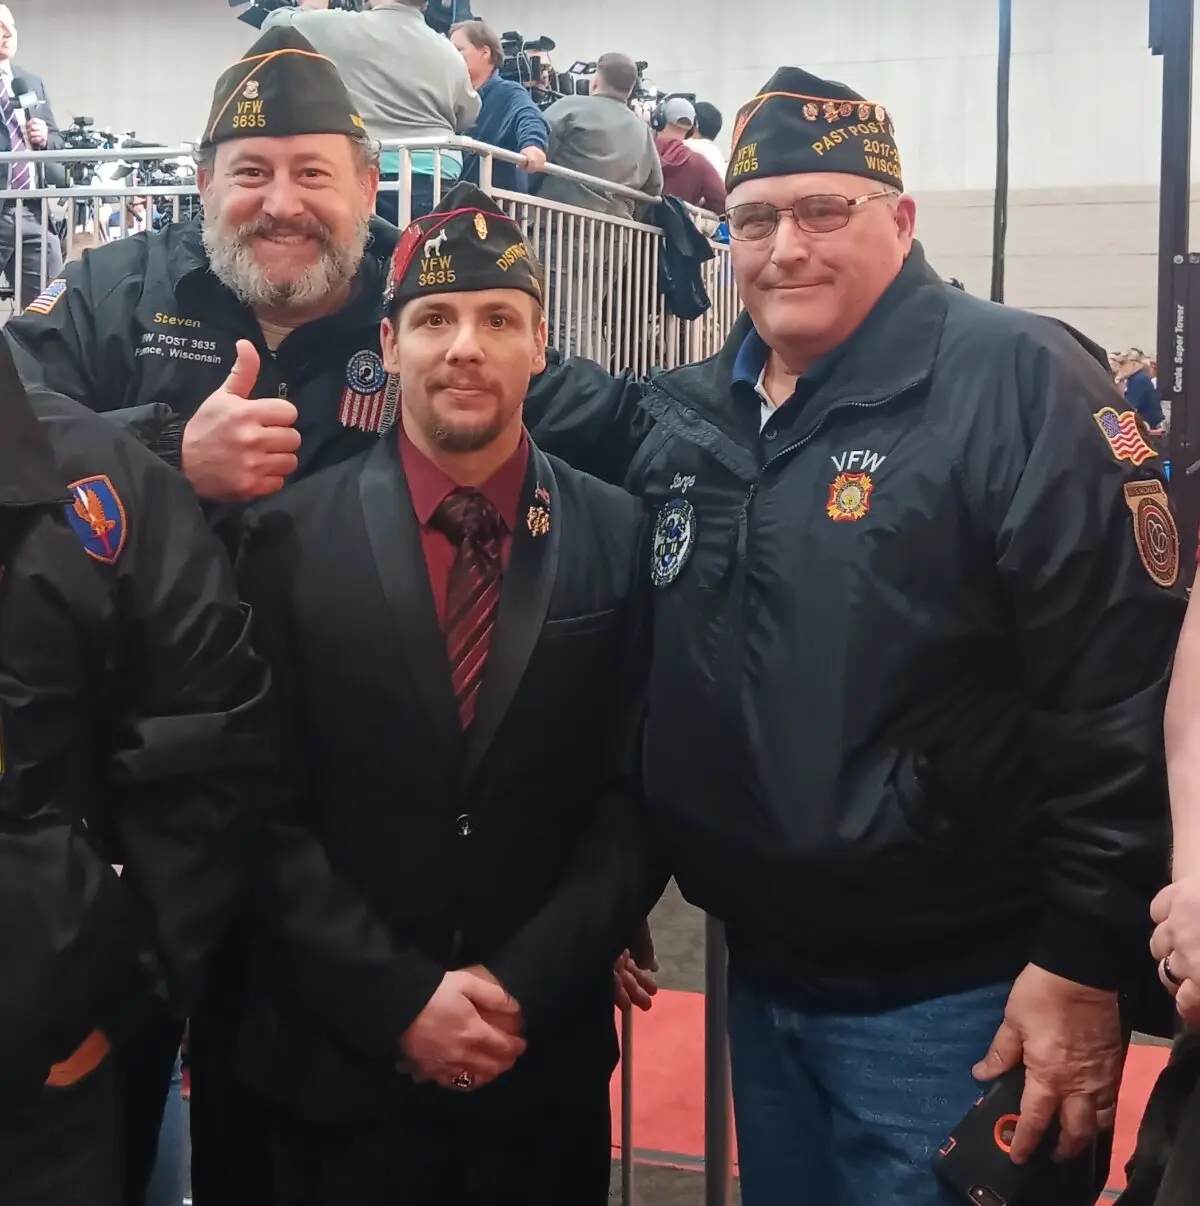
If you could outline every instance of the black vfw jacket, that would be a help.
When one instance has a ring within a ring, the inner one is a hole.
[[[178,468],[183,428],[202,402],[224,383],[236,360],[236,341],[246,338],[258,348],[262,364],[254,397],[285,396],[298,407],[300,477],[366,449],[373,443],[386,412],[393,408],[379,354],[383,296],[397,231],[386,222],[372,220],[371,236],[348,303],[337,312],[295,329],[272,354],[253,313],[210,272],[198,219],[103,245],[67,266],[39,303],[5,325],[23,381],[42,384],[127,428],[144,445]],[[373,402],[352,404],[354,393]]]
[[[1102,368],[1066,330],[1042,317],[985,303],[940,282],[919,247],[857,334],[802,381],[802,395],[774,413],[761,433],[759,398],[732,391],[733,361],[751,326],[745,316],[715,359],[638,382],[578,360],[550,369],[531,391],[527,419],[542,447],[641,494],[659,520],[660,553],[668,557],[681,529],[670,521],[685,501],[694,518],[690,560],[654,593],[654,648],[646,745],[646,798],[685,896],[726,922],[733,966],[759,987],[811,1007],[882,1008],[1011,977],[1028,960],[1081,983],[1113,988],[1148,939],[1147,903],[1166,875],[1167,802],[1161,724],[1167,678],[1185,603],[1158,458],[1144,459],[1135,439],[1120,453],[1104,435],[1127,409]]]
[[[341,901],[353,896],[392,934],[394,976],[369,1005],[351,1010],[346,984],[321,952],[344,950],[346,966],[386,963],[389,951],[350,909],[330,924],[324,899],[314,898],[261,966],[243,1070],[261,1093],[312,1119],[346,1118],[407,1101],[416,1109],[506,1109],[531,1094],[569,1099],[572,1084],[590,1094],[616,1063],[610,968],[661,890],[645,846],[636,752],[648,660],[644,644],[644,517],[635,499],[533,451],[474,726],[463,738],[416,522],[393,437],[370,452],[309,479],[249,512],[239,578],[256,615],[255,638],[274,670],[289,736],[285,761],[305,820],[325,849],[306,848],[278,867],[285,896],[322,876],[325,858],[338,878],[327,890]],[[522,1005],[530,1047],[512,1071],[468,1099],[414,1083],[394,1071],[399,1037],[426,1004],[446,969],[484,963]],[[302,1001],[332,1021],[331,1033],[309,1018]]]
[[[111,424],[66,400],[35,390],[29,406],[7,351],[0,354],[0,1110],[37,1092],[53,1063],[67,1058],[97,1026],[116,1041],[153,993],[172,991],[185,1002],[198,963],[214,943],[246,885],[246,860],[256,809],[275,779],[275,741],[266,703],[268,671],[250,649],[248,614],[239,602],[231,568],[182,477]]]

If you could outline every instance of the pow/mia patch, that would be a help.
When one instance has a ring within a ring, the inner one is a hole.
[[[1138,467],[1146,460],[1157,455],[1144,438],[1138,425],[1137,413],[1132,410],[1119,413],[1109,405],[1096,412],[1094,417],[1117,459],[1131,462]]]
[[[1125,483],[1124,489],[1125,500],[1133,515],[1135,539],[1141,561],[1154,582],[1165,588],[1173,587],[1178,580],[1180,564],[1180,543],[1177,528],[1169,507],[1167,496],[1162,483],[1156,480]]]
[[[354,354],[346,366],[346,384],[339,410],[339,421],[342,426],[378,433],[391,425],[399,395],[398,379],[394,380],[387,372],[378,353],[372,350],[364,350]]]
[[[383,388],[386,381],[386,372],[381,357],[373,351],[366,350],[356,353],[347,364],[346,379],[348,387],[360,393],[367,394],[374,393]]]
[[[106,564],[115,564],[124,548],[127,534],[127,522],[123,505],[110,479],[103,474],[78,480],[69,486],[73,501],[64,507],[68,520],[89,556]]]
[[[666,587],[676,580],[687,564],[693,551],[696,535],[696,518],[694,508],[687,500],[680,498],[668,502],[659,512],[654,529],[651,554],[651,580],[655,587]]]
[[[831,484],[826,509],[827,516],[835,522],[856,522],[868,514],[875,485],[869,473],[839,473]]]
[[[25,308],[25,312],[45,315],[49,315],[66,290],[66,283],[64,278],[58,278],[48,284],[41,294]]]

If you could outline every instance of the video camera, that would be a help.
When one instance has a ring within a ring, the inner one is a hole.
[[[161,189],[179,186],[195,189],[196,174],[194,161],[186,158],[120,161],[112,177],[126,186],[144,188],[153,202],[151,224],[153,229],[158,229],[174,220],[177,206],[179,221],[185,221],[199,215],[201,204],[198,197],[187,195],[178,196],[155,194]],[[130,138],[121,143],[123,148],[138,149],[160,146]]]
[[[552,66],[550,54],[556,47],[555,41],[546,36],[527,41],[519,31],[508,31],[501,34],[501,45],[504,57],[500,72],[502,78],[519,83],[529,90],[531,97],[540,108],[546,108],[562,95],[559,76]]]
[[[638,80],[630,100],[630,107],[649,121],[654,111],[663,100],[665,95],[662,89],[646,78],[645,73],[649,65],[647,61],[637,61]]]
[[[97,130],[93,118],[89,116],[76,116],[70,125],[61,131],[65,147],[74,150],[82,150],[113,149],[117,144],[117,137],[109,130]],[[72,162],[68,166],[68,185],[85,185],[90,182],[95,161],[81,161]]]
[[[429,0],[424,14],[426,24],[440,34],[448,35],[452,26],[460,22],[474,20],[474,16],[471,11],[471,0]]]
[[[238,14],[238,19],[257,29],[261,28],[267,16],[277,9],[298,6],[295,0],[249,0],[249,7],[243,12]],[[365,0],[329,0],[329,9],[361,12],[365,6]],[[229,7],[234,8],[247,4],[248,0],[228,0]]]
[[[590,93],[592,78],[596,75],[598,64],[594,61],[575,61],[567,71],[556,73],[557,89],[561,95],[586,95]],[[641,60],[636,62],[638,73],[637,83],[630,100],[630,107],[648,119],[650,115],[663,98],[663,92],[644,76],[649,65],[647,61]]]

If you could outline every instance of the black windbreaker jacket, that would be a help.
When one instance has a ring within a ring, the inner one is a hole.
[[[95,1027],[118,1040],[155,992],[188,995],[199,961],[213,945],[244,890],[253,817],[267,799],[277,774],[266,666],[250,650],[248,612],[240,605],[229,561],[207,528],[190,488],[179,475],[105,420],[38,390],[26,401],[7,353],[0,355],[0,1109],[36,1094],[52,1064],[68,1057]]]
[[[1115,988],[1147,935],[1147,903],[1166,875],[1167,803],[1161,723],[1168,673],[1184,606],[1177,542],[1160,471],[1105,371],[1071,333],[1045,318],[985,303],[941,283],[919,248],[855,336],[801,380],[799,394],[761,426],[758,396],[732,379],[735,356],[751,327],[745,316],[715,359],[639,381],[576,359],[551,369],[533,386],[526,414],[540,446],[643,495],[657,521],[654,661],[646,749],[646,791],[685,896],[726,922],[733,965],[754,984],[812,1007],[879,1008],[1012,977],[1028,960],[1082,983]]]
[[[297,428],[302,438],[298,476],[302,477],[367,449],[394,405],[384,389],[379,333],[385,287],[397,231],[384,221],[372,220],[370,240],[349,303],[337,312],[297,328],[271,353],[255,316],[209,270],[198,219],[96,248],[71,264],[30,309],[4,326],[24,382],[41,384],[127,427],[137,440],[178,467],[183,427],[204,400],[224,383],[236,360],[236,341],[246,338],[258,348],[262,363],[254,397],[287,396],[298,408]]]

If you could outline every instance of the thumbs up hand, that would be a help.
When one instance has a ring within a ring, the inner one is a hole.
[[[301,438],[294,426],[299,415],[293,404],[281,398],[251,398],[261,366],[258,350],[248,340],[237,341],[237,359],[225,383],[202,403],[183,430],[181,468],[201,499],[217,502],[248,502],[281,490],[286,478],[296,471]]]

